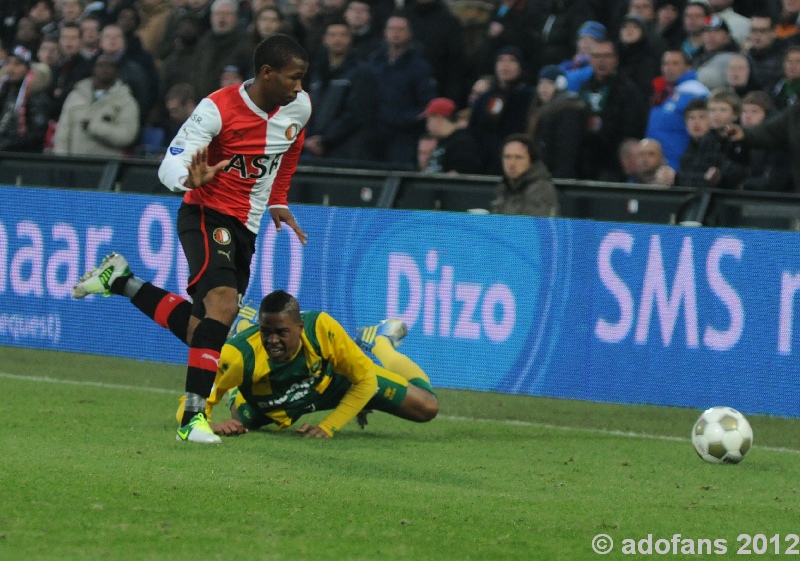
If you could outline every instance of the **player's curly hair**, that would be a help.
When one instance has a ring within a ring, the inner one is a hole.
[[[291,36],[283,34],[275,34],[265,39],[259,43],[254,52],[254,66],[255,74],[258,75],[262,66],[267,65],[277,70],[281,69],[295,59],[300,59],[308,63],[308,55],[304,48]]]
[[[287,313],[294,319],[299,321],[301,319],[299,302],[294,296],[282,290],[276,290],[265,296],[261,302],[259,309],[259,315],[266,314],[274,314]]]

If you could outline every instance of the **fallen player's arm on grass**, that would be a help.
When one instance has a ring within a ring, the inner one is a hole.
[[[376,393],[378,385],[375,365],[347,334],[343,327],[329,315],[323,312],[318,317],[315,328],[322,355],[328,360],[335,371],[345,376],[352,384],[334,410],[316,426],[331,437],[358,414]]]

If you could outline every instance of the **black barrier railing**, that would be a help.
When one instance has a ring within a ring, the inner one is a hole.
[[[652,186],[558,179],[554,181],[560,194],[561,217],[610,221],[759,228],[800,231],[800,195],[792,193],[751,192],[677,187],[666,189]],[[429,174],[408,171],[346,168],[300,165],[293,181],[290,197],[292,203],[338,206],[434,210],[463,212],[475,209],[489,209],[499,180],[497,176]],[[25,186],[71,188],[168,195],[172,194],[162,186],[157,176],[158,161],[145,159],[116,159],[9,153],[0,153],[0,184]]]

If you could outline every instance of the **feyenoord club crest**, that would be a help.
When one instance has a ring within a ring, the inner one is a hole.
[[[213,233],[213,238],[218,244],[223,245],[228,245],[231,241],[232,238],[230,232],[225,228],[216,228]]]
[[[299,127],[298,125],[293,123],[294,124],[289,125],[286,130],[285,133],[287,140],[294,140],[296,137],[299,131]]]

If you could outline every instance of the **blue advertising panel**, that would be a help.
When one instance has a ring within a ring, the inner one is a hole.
[[[297,295],[304,309],[323,309],[337,318],[349,332],[387,317],[401,317],[411,329],[401,349],[428,371],[435,386],[599,401],[707,407],[725,403],[746,412],[800,417],[798,346],[794,314],[800,283],[799,235],[795,233],[679,227],[429,212],[296,206],[292,210],[310,239],[304,247],[287,227],[279,233],[265,221],[258,242],[247,299],[256,305],[263,295],[278,287]],[[126,255],[136,275],[183,296],[188,270],[174,229],[179,198],[0,186],[0,344],[111,355],[183,364],[188,353],[182,344],[135,309],[125,298],[92,296],[76,302],[69,292],[81,274],[112,250]]]

